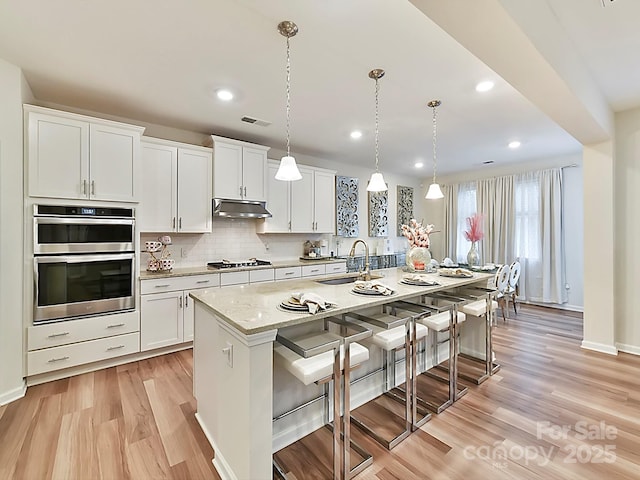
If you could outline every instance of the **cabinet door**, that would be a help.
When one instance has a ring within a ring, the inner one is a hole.
[[[137,201],[137,185],[139,173],[140,158],[140,136],[139,132],[127,129],[97,124],[90,124],[90,198],[98,200],[121,201],[129,202]]]
[[[89,123],[80,121],[37,113],[28,113],[28,130],[29,196],[82,199],[88,198],[89,162]]]
[[[249,200],[266,201],[266,184],[265,179],[267,164],[267,151],[248,147],[243,147],[243,198]]]
[[[290,182],[291,187],[291,232],[305,233],[314,231],[313,227],[314,223],[313,192],[313,180],[314,170],[306,167],[298,166],[302,176],[301,180]]]
[[[183,300],[184,309],[183,314],[183,342],[193,341],[194,337],[195,301],[189,297],[189,293],[194,292],[204,292],[211,289],[209,288],[203,288],[199,289],[193,289],[184,291]]]
[[[183,291],[176,291],[164,293],[145,295],[141,295],[141,305],[140,309],[141,315],[140,340],[141,351],[151,350],[157,348],[175,344],[183,342]]]
[[[222,143],[216,141],[214,144],[213,183],[213,195],[215,198],[236,199],[241,199],[242,177],[242,146]]]
[[[315,232],[320,233],[335,233],[335,174],[328,172],[316,170],[314,173],[314,206]]]
[[[211,155],[207,152],[178,148],[178,218],[177,231],[185,233],[204,233],[211,232],[212,214],[212,207],[211,203],[212,197],[211,189],[212,161]]]
[[[267,183],[268,187],[267,194],[267,209],[273,216],[265,219],[262,228],[262,233],[278,233],[289,232],[290,208],[290,182],[285,182],[274,179],[279,166],[279,162],[273,161],[269,161],[267,171]]]
[[[141,232],[170,232],[175,231],[177,216],[177,188],[178,160],[177,151],[175,147],[143,142],[142,147],[142,169],[140,205],[137,217]]]

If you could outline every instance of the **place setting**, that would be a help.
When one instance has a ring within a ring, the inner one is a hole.
[[[319,295],[311,292],[307,293],[299,292],[291,293],[291,296],[280,303],[278,307],[282,310],[290,312],[297,312],[299,313],[306,312],[313,314],[336,307],[337,304],[326,300]]]
[[[398,282],[406,285],[417,286],[439,286],[440,284],[436,281],[429,279],[427,275],[421,274],[410,274],[402,276],[404,277]]]
[[[440,268],[438,272],[440,276],[456,278],[471,278],[475,275],[473,272],[467,269],[463,268]]]
[[[381,296],[389,296],[394,294],[396,292],[392,288],[377,280],[372,280],[370,281],[356,281],[353,288],[351,292],[358,295]]]

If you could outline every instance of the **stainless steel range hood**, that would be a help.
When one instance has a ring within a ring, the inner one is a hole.
[[[265,202],[242,200],[218,199],[213,198],[213,216],[216,216],[230,218],[265,218],[273,216],[265,207]]]

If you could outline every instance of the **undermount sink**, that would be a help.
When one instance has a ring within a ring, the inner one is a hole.
[[[337,285],[351,283],[363,279],[358,275],[350,275],[346,276],[321,280],[316,280],[317,283],[328,285]],[[383,277],[380,275],[375,275],[371,274],[371,279],[376,279]]]

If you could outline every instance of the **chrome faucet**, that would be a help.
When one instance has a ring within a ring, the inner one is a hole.
[[[367,281],[371,280],[370,270],[370,266],[369,249],[368,245],[365,241],[361,239],[354,240],[354,242],[349,253],[349,257],[354,257],[355,253],[355,248],[358,243],[362,243],[365,248],[365,266],[364,271],[361,271],[360,274],[366,282]]]

